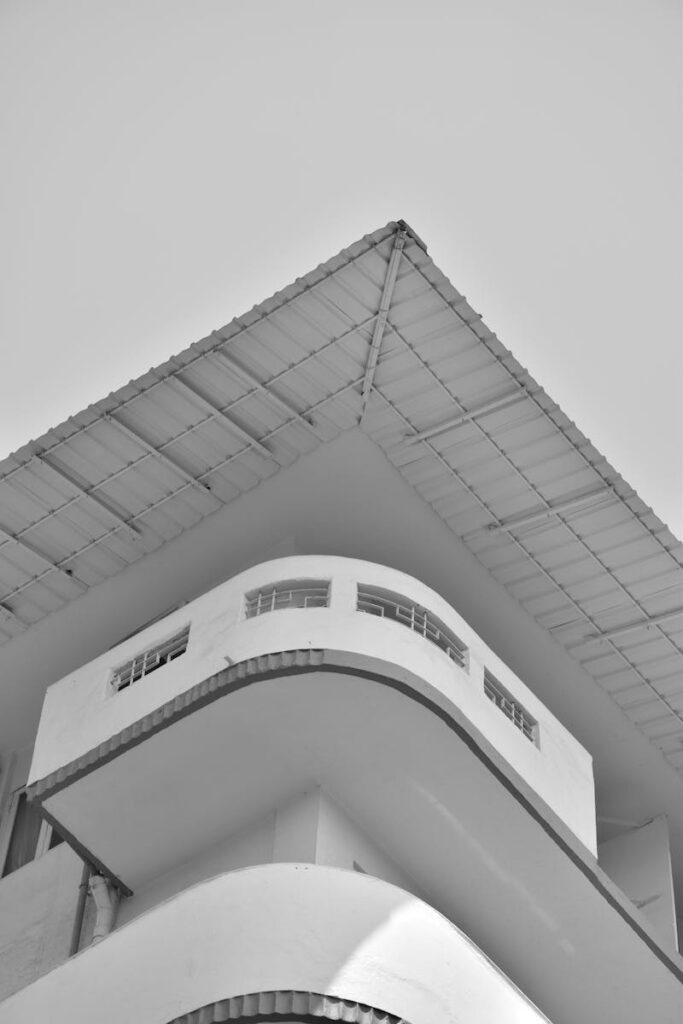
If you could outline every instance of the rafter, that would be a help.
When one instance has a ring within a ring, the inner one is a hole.
[[[384,334],[397,276],[399,265],[407,237],[407,229],[403,226],[396,233],[384,283],[379,309],[376,318],[361,391],[361,413],[360,422],[362,423],[369,400],[374,381],[381,345]]]
[[[410,444],[431,438],[470,421],[479,416],[506,409],[528,398],[528,392],[518,390],[513,393],[488,402],[454,416],[434,426],[413,434],[405,434],[405,443]]]
[[[158,448],[135,429],[125,423],[112,413],[104,413],[104,419],[150,453],[152,455],[167,464],[170,469],[186,481],[198,489],[215,497],[210,486],[192,473],[165,452]]]
[[[587,503],[591,506],[601,499],[615,500],[613,492],[604,487],[596,490],[564,499],[513,517],[489,524],[482,528],[482,532],[490,532],[509,531],[575,508]]]
[[[54,560],[43,552],[31,542],[27,541],[22,537],[16,535],[4,527],[0,525],[0,536],[5,538],[5,541],[13,543],[23,548],[48,566],[50,570],[58,573],[83,590],[87,590],[87,585],[85,584],[75,576],[72,570],[66,569],[58,562]]]
[[[611,639],[622,636],[642,628],[647,628],[659,626],[673,619],[683,616],[683,606],[670,611],[657,615],[644,618],[639,621],[590,634],[586,639]]]
[[[111,518],[115,519],[133,541],[138,541],[141,536],[141,530],[99,495],[95,494],[92,487],[86,487],[69,472],[41,453],[34,453],[33,460],[46,467],[56,475],[60,477],[72,487],[79,491],[81,495],[102,510]]]
[[[268,459],[273,460],[274,456],[267,447],[228,416],[223,410],[204,395],[194,384],[191,384],[176,371],[167,379],[167,383],[172,382],[179,386],[209,412],[212,417],[218,419],[233,435]]]
[[[321,436],[310,416],[297,410],[295,406],[277,394],[271,387],[260,381],[257,377],[238,362],[232,354],[228,354],[221,350],[217,350],[209,354],[212,358],[220,362],[231,375],[239,381],[245,382],[250,386],[264,395],[267,400],[278,407],[286,414],[295,418],[320,440]],[[226,341],[214,330],[213,336],[221,342]]]

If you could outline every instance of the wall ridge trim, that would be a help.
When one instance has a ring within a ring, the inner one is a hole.
[[[282,1019],[313,1022],[323,1019],[351,1024],[406,1024],[402,1018],[368,1005],[330,995],[306,991],[288,990],[271,990],[235,996],[212,1002],[172,1019],[166,1024],[223,1024],[223,1022],[247,1020],[251,1024]]]

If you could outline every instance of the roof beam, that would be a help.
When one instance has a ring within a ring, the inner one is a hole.
[[[122,421],[112,413],[103,413],[103,418],[152,455],[167,464],[174,473],[203,492],[208,493],[215,497],[210,486],[195,476],[172,457],[159,449],[136,430]]]
[[[413,434],[406,434],[404,439],[407,444],[416,443],[430,438],[472,420],[478,416],[505,409],[522,401],[529,397],[527,390],[517,390],[516,392],[465,411],[435,426]]]
[[[96,505],[110,517],[116,520],[133,541],[138,541],[142,534],[140,529],[105,500],[94,493],[92,488],[85,487],[78,480],[62,467],[57,465],[41,453],[35,453],[32,458],[40,464],[45,466],[56,475],[60,477],[78,491],[92,503]]]
[[[376,318],[361,391],[361,403],[362,407],[360,420],[361,424],[365,414],[374,380],[381,345],[385,330],[400,262],[407,236],[407,228],[401,228],[395,234],[394,241],[384,284],[378,312]]]
[[[628,624],[597,632],[591,633],[587,639],[611,639],[622,636],[642,628],[647,628],[659,626],[674,618],[683,616],[683,606],[670,611],[653,616],[648,617]]]
[[[176,372],[167,378],[167,382],[172,381],[179,385],[191,396],[196,400],[215,418],[219,419],[228,430],[232,434],[270,460],[274,458],[270,450],[256,438],[230,418],[223,410],[204,395],[196,386],[191,384]]]
[[[89,588],[85,584],[75,576],[72,570],[66,569],[59,563],[55,561],[31,543],[25,540],[21,537],[12,533],[4,527],[0,525],[0,535],[4,537],[8,542],[12,542],[23,548],[41,561],[52,570],[62,575],[71,582],[85,590]]]
[[[601,498],[613,498],[613,492],[604,487],[600,489],[554,503],[520,515],[486,525],[483,529],[489,532],[508,531],[569,510],[579,506],[587,502],[592,503]]]
[[[220,361],[232,376],[242,380],[261,393],[273,404],[277,406],[289,416],[292,416],[299,421],[320,440],[320,435],[315,426],[312,417],[298,411],[294,405],[281,397],[237,361],[232,354],[230,355],[221,350],[217,350],[209,354]],[[220,342],[226,342],[215,330],[212,335]]]

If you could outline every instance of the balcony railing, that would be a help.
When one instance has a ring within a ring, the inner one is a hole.
[[[114,672],[111,682],[113,688],[118,692],[126,688],[152,672],[183,654],[187,648],[189,636],[189,625],[163,642],[143,652],[124,664]]]
[[[382,588],[359,583],[357,595],[357,610],[395,621],[411,629],[436,645],[461,667],[465,667],[467,649],[463,642],[435,615],[423,607],[412,602],[407,598]]]
[[[536,743],[538,738],[538,724],[529,714],[523,706],[513,698],[511,694],[493,677],[489,671],[485,669],[484,676],[484,691],[486,695],[514,724],[530,741]]]
[[[295,580],[282,582],[247,593],[245,599],[246,618],[252,618],[265,613],[288,608],[326,608],[329,604],[329,581],[317,580]]]

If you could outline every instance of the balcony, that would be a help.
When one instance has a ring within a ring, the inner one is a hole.
[[[121,1020],[166,1024],[206,1006],[202,1020],[225,1020],[227,1016],[212,1012],[213,1004],[253,993],[274,994],[259,1001],[274,1020],[297,1020],[296,992],[305,1012],[309,993],[331,996],[332,1011],[344,999],[344,1020],[352,1020],[353,1005],[362,1004],[367,1021],[370,1008],[414,1024],[479,1024],[483,1021],[514,1021],[520,1024],[540,1024],[546,1019],[462,933],[429,906],[400,889],[369,876],[311,865],[271,865],[221,875],[198,885],[165,902],[6,1001],[2,1007],[3,1024],[43,1020],[48,1006],[51,1020],[79,1024],[121,1024]]]
[[[430,791],[432,773],[450,773],[450,780],[462,779],[467,759],[462,739],[482,744],[592,851],[595,847],[591,758],[549,712],[437,594],[414,579],[384,567],[342,558],[309,556],[283,559],[255,567],[213,590],[50,687],[45,699],[30,776],[31,789],[66,836],[126,889],[135,889],[150,876],[199,849],[244,814],[272,806],[308,785],[330,780],[343,787],[347,799],[404,800],[395,769],[411,762],[414,784]],[[518,711],[510,715],[500,698],[492,699],[492,672]],[[442,727],[446,718],[462,738]]]

